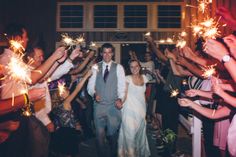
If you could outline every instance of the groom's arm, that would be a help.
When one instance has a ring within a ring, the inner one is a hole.
[[[90,76],[87,86],[87,90],[89,95],[93,97],[94,97],[95,91],[95,84],[97,73],[96,69],[95,71],[94,69],[91,78]]]

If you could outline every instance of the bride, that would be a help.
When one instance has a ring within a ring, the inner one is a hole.
[[[146,123],[145,119],[146,113],[146,105],[145,96],[146,84],[148,80],[145,75],[141,75],[140,72],[141,67],[139,61],[135,60],[130,60],[129,65],[131,71],[131,75],[126,76],[127,88],[127,93],[123,108],[122,109],[122,121],[118,141],[118,153],[119,157],[150,157],[150,152],[146,134]]]

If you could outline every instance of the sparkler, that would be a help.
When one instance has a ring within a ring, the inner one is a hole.
[[[183,48],[186,44],[186,41],[182,39],[180,40],[178,40],[176,44],[176,48],[177,47]]]
[[[177,97],[178,93],[179,95],[179,90],[177,89],[173,89],[172,91],[171,89],[171,93],[170,97]]]
[[[210,3],[211,5],[212,1],[213,0],[198,0],[199,5],[198,6],[188,5],[188,4],[185,6],[195,8],[197,9],[204,14]]]
[[[65,89],[65,82],[61,82],[63,83],[58,82],[58,88],[59,94],[61,97],[63,93],[64,95]]]
[[[165,43],[165,41],[166,40],[162,39],[157,42],[161,43]]]
[[[143,35],[146,37],[152,35],[150,34],[152,33],[148,32]]]
[[[171,38],[167,38],[166,41],[168,43],[173,43],[173,40]]]
[[[85,41],[83,36],[82,35],[78,37],[75,39],[71,38],[67,33],[61,35],[62,37],[62,41],[63,45],[64,45],[69,48],[67,50],[71,49],[73,46],[82,46],[86,43],[83,41]]]
[[[208,66],[206,68],[202,68],[203,72],[202,76],[205,78],[208,78],[214,75],[215,73],[216,75],[216,69],[215,68],[216,64]]]
[[[10,49],[11,49],[16,53],[24,54],[23,53],[24,50],[25,52],[25,48],[22,46],[23,42],[23,41],[10,40],[9,42],[10,44]]]
[[[171,97],[177,97],[179,94],[179,90],[177,89],[173,89],[171,85],[169,85],[170,89],[171,89],[170,96]]]
[[[8,71],[7,76],[11,77],[9,78],[17,81],[21,81],[25,83],[31,83],[32,81],[30,77],[30,70],[31,72],[33,68],[27,64],[24,63],[22,59],[22,55],[14,55],[14,56],[10,58],[10,61],[6,67],[7,71]]]

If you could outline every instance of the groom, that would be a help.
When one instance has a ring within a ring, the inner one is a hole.
[[[120,127],[121,119],[121,114],[120,110],[122,107],[122,102],[124,98],[125,94],[125,75],[123,67],[119,64],[115,63],[112,59],[114,52],[114,47],[109,43],[104,43],[101,48],[102,52],[101,53],[103,60],[97,64],[98,66],[98,70],[93,70],[93,74],[89,80],[88,85],[88,92],[94,99],[94,120],[96,131],[96,136],[97,148],[99,157],[106,157],[105,138],[107,137],[109,143],[110,149],[110,157],[117,157],[117,146],[118,132]]]

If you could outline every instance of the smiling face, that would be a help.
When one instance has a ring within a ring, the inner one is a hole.
[[[34,61],[32,65],[36,68],[38,67],[43,63],[44,59],[44,53],[42,49],[38,48],[34,48],[34,53],[33,57]]]
[[[134,75],[138,75],[140,72],[140,68],[141,70],[140,63],[139,65],[138,61],[131,61],[130,66],[131,73]]]
[[[102,57],[103,57],[103,61],[107,63],[108,63],[112,60],[113,54],[112,48],[103,48]]]

